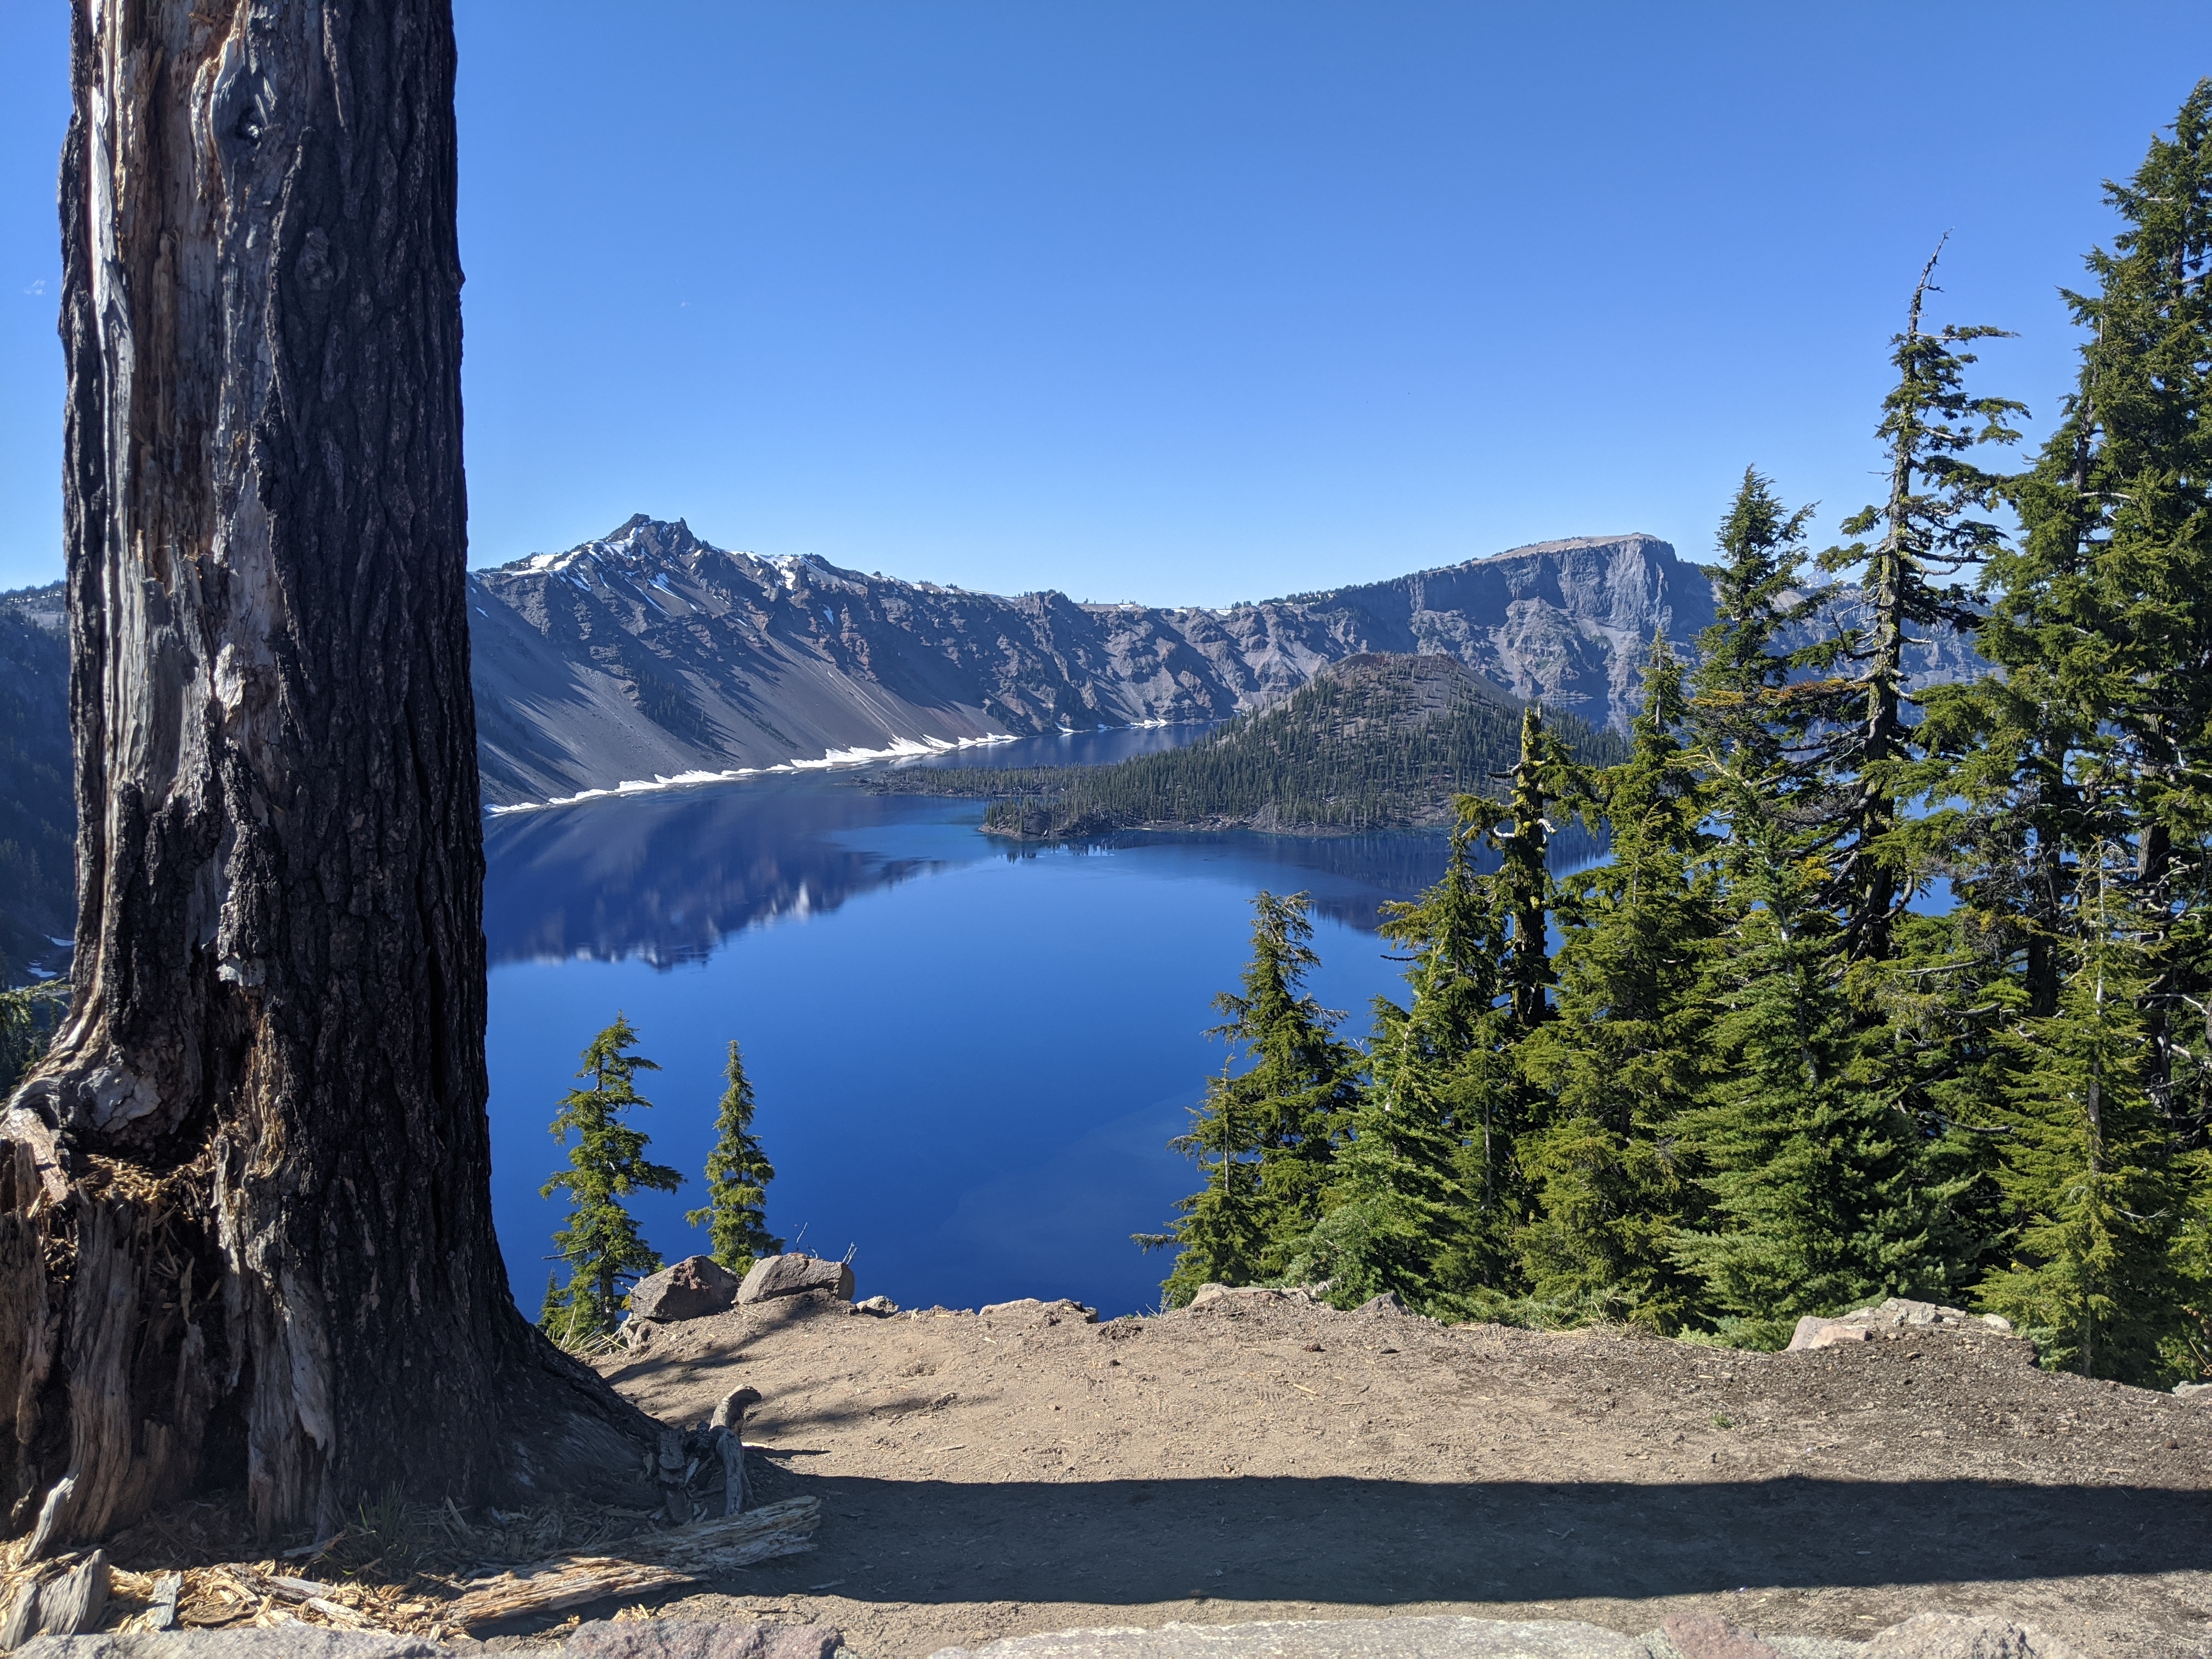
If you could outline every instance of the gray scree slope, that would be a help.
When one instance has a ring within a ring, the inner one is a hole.
[[[1710,580],[1658,538],[1640,534],[1556,540],[1389,580],[1217,610],[1080,604],[1054,592],[1006,597],[866,575],[811,558],[767,558],[709,547],[684,526],[635,515],[607,538],[471,575],[473,675],[484,799],[494,806],[539,802],[634,781],[812,761],[836,753],[1143,722],[1223,719],[1297,688],[1326,665],[1366,652],[1446,653],[1509,692],[1625,731],[1638,699],[1641,667],[1651,638],[1662,633],[1686,655],[1714,616]],[[5,617],[24,638],[45,643],[60,610],[59,584],[9,597]],[[1961,678],[1979,665],[1964,640],[1947,633],[1913,653],[1915,682]],[[66,749],[65,712],[39,703],[26,720]]]
[[[829,753],[1107,725],[1221,719],[1304,684],[1320,666],[1364,651],[1450,654],[1507,690],[1624,729],[1633,709],[1644,651],[1659,632],[1686,649],[1713,617],[1710,581],[1664,542],[1642,533],[1549,542],[1392,580],[1217,610],[1081,604],[1053,592],[1003,597],[861,574],[809,557],[763,558],[708,547],[684,525],[635,516],[606,538],[479,573],[473,578],[475,677],[485,796],[495,805],[542,800],[633,781],[818,759]]]

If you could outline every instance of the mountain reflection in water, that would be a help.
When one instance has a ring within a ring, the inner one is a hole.
[[[1310,988],[1322,1005],[1348,1011],[1343,1034],[1363,1038],[1375,994],[1402,995],[1403,963],[1374,931],[1382,903],[1414,896],[1440,873],[1445,839],[1437,831],[1338,837],[1141,833],[1087,848],[1016,846],[981,834],[981,801],[871,793],[848,774],[804,773],[614,798],[491,819],[486,836],[494,1207],[514,1285],[532,1312],[562,1207],[538,1190],[563,1157],[545,1130],[586,1042],[621,1010],[662,1070],[642,1079],[653,1156],[688,1175],[679,1194],[636,1194],[629,1202],[651,1243],[672,1261],[707,1245],[683,1215],[699,1204],[727,1042],[740,1040],[760,1103],[755,1127],[779,1173],[769,1188],[769,1225],[793,1244],[835,1257],[853,1248],[864,1293],[965,1306],[1027,1295],[1076,1295],[1111,1315],[1148,1304],[1169,1263],[1129,1242],[1169,1221],[1194,1172],[1167,1145],[1224,1060],[1212,997],[1234,987],[1249,951],[1249,898],[1261,887],[1312,894],[1321,963]],[[945,757],[951,765],[1103,761],[1196,736],[1185,728],[1026,741]]]
[[[1382,903],[1413,897],[1437,878],[1444,846],[1441,831],[1306,837],[1249,833],[1133,832],[1062,849],[975,834],[984,808],[976,801],[870,793],[852,773],[766,776],[497,816],[486,825],[485,923],[491,961],[640,960],[663,969],[705,960],[725,940],[754,925],[832,911],[856,895],[937,868],[990,858],[1027,859],[1048,854],[1151,850],[1178,862],[1233,862],[1249,868],[1257,886],[1311,892],[1316,915],[1371,933]],[[1025,739],[906,764],[1011,768],[1049,764],[1102,764],[1187,742],[1206,728],[1187,726]],[[1555,840],[1555,866],[1571,868],[1597,849],[1580,825],[1568,824]]]

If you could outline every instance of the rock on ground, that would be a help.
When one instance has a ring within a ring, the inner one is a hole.
[[[840,1632],[830,1626],[659,1619],[584,1623],[562,1647],[562,1659],[831,1659],[842,1643]]]
[[[670,1323],[725,1312],[734,1304],[740,1287],[739,1279],[710,1257],[695,1255],[639,1281],[629,1295],[631,1318]]]
[[[755,1262],[737,1292],[736,1302],[740,1306],[826,1290],[837,1300],[851,1301],[855,1283],[850,1265],[841,1261],[829,1261],[796,1253],[763,1258]]]
[[[1729,1620],[1717,1615],[1672,1615],[1663,1621],[1660,1635],[1681,1659],[1784,1659],[1780,1650]],[[1660,1645],[1647,1638],[1648,1648]],[[1659,1659],[1672,1659],[1672,1656],[1661,1656]]]
[[[2001,1618],[1930,1612],[1923,1613],[1880,1632],[1863,1650],[1862,1659],[2084,1659],[2080,1650],[2031,1626],[2024,1626]]]
[[[2013,1336],[2012,1323],[1997,1315],[1977,1315],[1941,1304],[1892,1297],[1874,1308],[1860,1309],[1832,1319],[1808,1315],[1798,1321],[1787,1351],[1802,1352],[1833,1346],[1840,1343],[1869,1341],[1909,1328],[1966,1331]]]
[[[1173,1623],[1158,1629],[1105,1628],[1004,1638],[975,1650],[945,1648],[932,1659],[1650,1659],[1642,1641],[1579,1621],[1511,1622],[1460,1617],[1417,1617],[1355,1620],[1267,1621],[1215,1626]]]

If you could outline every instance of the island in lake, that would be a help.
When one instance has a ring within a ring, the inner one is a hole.
[[[1304,686],[1263,708],[1237,717],[1189,745],[1106,766],[1007,769],[922,767],[871,774],[863,786],[881,792],[979,798],[991,800],[985,831],[1025,840],[1072,840],[1138,830],[1240,830],[1307,835],[1435,828],[1449,823],[1457,795],[1489,793],[1517,759],[1524,704],[1449,656],[1365,653],[1326,667]],[[1565,714],[1550,714],[1547,722],[1576,760],[1597,767],[1617,763],[1626,753],[1621,738]]]

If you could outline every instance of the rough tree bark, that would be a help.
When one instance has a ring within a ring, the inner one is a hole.
[[[544,1341],[513,1306],[489,1216],[480,827],[465,599],[452,30],[448,0],[76,0],[72,118],[62,161],[68,583],[80,830],[76,1001],[49,1058],[9,1103],[0,1146],[0,1395],[15,1401],[9,1520],[39,1549],[98,1537],[192,1491],[241,1489],[263,1532],[315,1529],[391,1486],[478,1500],[558,1486],[649,1504],[653,1425]]]

